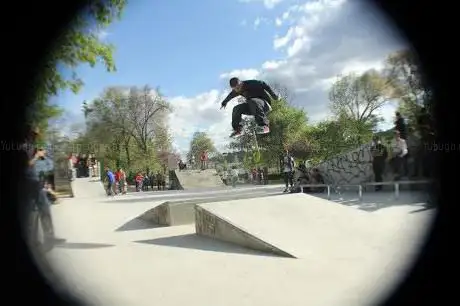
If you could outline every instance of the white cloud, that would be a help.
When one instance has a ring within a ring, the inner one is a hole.
[[[340,73],[345,75],[346,74],[352,73],[361,74],[371,69],[380,70],[384,69],[384,63],[383,58],[382,60],[368,61],[350,60],[352,61],[347,62],[345,66]]]
[[[270,23],[269,20],[263,17],[259,17],[255,19],[253,24],[254,28],[254,29],[258,29],[262,24],[268,24]]]
[[[262,69],[267,70],[273,70],[278,68],[282,65],[286,63],[286,61],[282,60],[284,61],[268,61],[263,63],[262,65]]]
[[[273,9],[275,6],[284,1],[285,0],[239,0],[240,2],[247,3],[258,2],[262,2],[264,6],[268,9]]]
[[[172,135],[174,139],[174,147],[183,154],[189,149],[189,143],[194,133],[198,131],[206,131],[212,138],[219,149],[223,149],[231,131],[230,124],[231,117],[231,112],[220,109],[220,102],[227,93],[221,92],[217,90],[212,90],[191,98],[183,97],[173,97],[168,99],[174,108],[174,110],[169,117],[169,121]]]
[[[329,22],[333,21],[336,14],[340,13],[339,9],[345,2],[345,0],[321,0],[317,1],[309,1],[304,4],[291,6],[287,11],[283,13],[281,18],[277,18],[281,21],[292,20],[296,19],[295,25],[289,28],[284,36],[276,36],[274,42],[274,49],[282,49],[283,47],[287,47],[288,56],[292,56],[298,52],[302,48],[307,49],[311,46],[309,43],[313,40],[310,36],[315,35],[315,32],[319,27],[327,25]]]
[[[241,79],[253,79],[259,76],[260,74],[260,72],[258,70],[254,69],[242,69],[238,70],[238,69],[230,72],[221,74],[220,77],[222,79],[228,79],[232,77],[237,77]]]
[[[380,14],[361,1],[331,0],[317,0],[295,5],[277,14],[278,18],[272,21],[280,28],[287,26],[283,35],[274,36],[273,48],[280,53],[277,60],[267,58],[260,67],[244,68],[221,74],[220,78],[227,79],[234,76],[243,79],[260,78],[282,84],[292,91],[294,105],[303,107],[308,113],[311,121],[316,122],[330,116],[328,97],[328,90],[339,74],[354,72],[361,73],[371,68],[382,69],[384,59],[389,53],[406,46],[397,34],[382,18]],[[174,133],[178,138],[177,142],[182,150],[187,150],[190,137],[198,128],[207,131],[220,149],[225,148],[230,131],[231,103],[226,111],[219,111],[219,103],[225,94],[214,90],[196,97],[186,98],[172,98],[173,104],[178,106],[172,121]],[[388,105],[379,111],[386,121],[381,127],[392,127],[395,105]]]
[[[256,28],[260,25],[261,21],[261,18],[256,18],[256,20],[254,22],[254,28]]]
[[[387,130],[394,127],[395,113],[397,107],[397,103],[395,102],[391,102],[386,105],[380,109],[379,108],[378,114],[383,118],[383,122],[379,124],[379,129],[382,130]]]

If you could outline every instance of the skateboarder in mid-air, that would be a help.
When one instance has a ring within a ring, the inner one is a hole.
[[[278,96],[273,91],[265,82],[257,80],[248,80],[242,81],[235,77],[230,79],[229,83],[232,90],[225,99],[221,102],[221,109],[226,107],[227,103],[234,98],[240,96],[244,97],[246,101],[235,106],[234,105],[232,116],[232,124],[233,132],[230,137],[240,136],[242,132],[241,120],[243,115],[253,115],[257,126],[256,134],[265,134],[270,132],[269,127],[269,122],[266,114],[271,110],[271,100],[278,100]]]

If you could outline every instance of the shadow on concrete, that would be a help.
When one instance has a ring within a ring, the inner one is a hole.
[[[250,199],[264,197],[274,196],[282,194],[281,192],[275,192],[271,191],[259,192],[254,191],[250,191],[240,192],[242,193],[237,192],[206,194],[195,193],[193,194],[185,194],[175,193],[169,196],[162,196],[138,198],[132,198],[128,197],[114,201],[107,200],[103,202],[112,203],[131,203],[152,202],[156,203],[163,202],[195,201],[203,201],[199,203],[214,202],[236,200]]]
[[[410,205],[416,207],[425,206],[429,197],[428,193],[422,192],[411,192],[407,191],[401,192],[399,198],[395,199],[394,192],[383,191],[379,192],[367,192],[363,193],[362,201],[360,201],[357,195],[357,192],[353,192],[333,193],[330,200],[337,203],[347,206],[351,206],[369,212],[373,212],[378,210],[396,206],[401,206]],[[319,198],[326,198],[326,195],[320,195]]]
[[[435,209],[435,206],[428,206],[426,205],[420,209],[415,210],[410,212],[412,214],[426,211],[430,210]]]
[[[93,243],[74,243],[66,242],[64,243],[55,245],[54,247],[56,248],[71,249],[94,249],[111,247],[116,246],[111,244]]]
[[[391,207],[397,206],[408,205],[412,205],[416,207],[422,206],[425,204],[423,203],[418,202],[416,203],[402,203],[404,204],[397,203],[393,204],[385,203],[376,203],[362,204],[357,208],[359,209],[368,212],[375,212],[375,211]]]
[[[148,229],[159,228],[168,227],[164,225],[161,225],[141,219],[140,217],[135,217],[137,218],[132,219],[116,229],[115,231],[118,232],[128,231],[143,230]]]
[[[139,243],[156,245],[161,246],[174,247],[190,249],[194,249],[203,251],[216,252],[239,254],[262,256],[285,258],[277,255],[265,253],[253,250],[238,246],[233,244],[215,240],[210,238],[199,236],[195,234],[187,234],[183,235],[162,238],[147,240],[135,241],[133,242]]]
[[[114,201],[110,201],[110,200],[104,202],[113,204],[114,203],[118,203],[116,204],[123,203],[137,203],[150,202],[155,203],[167,201],[171,199],[176,199],[187,198],[187,196],[182,196],[178,195],[176,196],[160,197],[162,196],[154,197],[135,198],[127,197],[122,199],[118,198]]]

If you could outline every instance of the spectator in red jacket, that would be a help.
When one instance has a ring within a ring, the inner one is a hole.
[[[144,177],[139,171],[135,177],[136,185],[136,191],[138,192],[142,191],[142,189]]]
[[[204,170],[207,168],[208,153],[205,149],[205,151],[203,151],[200,157],[201,163],[201,169]]]

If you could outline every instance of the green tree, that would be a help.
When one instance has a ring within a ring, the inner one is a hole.
[[[87,113],[87,129],[85,135],[78,140],[87,144],[88,148],[115,165],[124,167],[134,171],[158,170],[168,163],[168,159],[171,153],[171,140],[167,123],[166,116],[170,110],[169,103],[163,99],[158,90],[152,91],[147,85],[142,88],[109,87],[100,96],[86,105],[91,111]]]
[[[40,79],[36,84],[36,102],[31,112],[32,121],[38,122],[42,129],[46,129],[47,125],[48,119],[61,115],[62,111],[57,105],[50,103],[50,98],[57,95],[61,90],[70,89],[76,94],[84,84],[83,80],[79,78],[75,71],[77,67],[83,64],[89,64],[92,68],[99,62],[104,64],[108,72],[112,72],[116,70],[113,54],[114,46],[103,41],[100,34],[115,20],[121,17],[122,12],[127,4],[127,0],[96,0],[79,16],[75,20],[56,42],[55,46],[51,51],[46,61],[44,62]],[[70,78],[65,76],[70,74]]]
[[[200,155],[205,151],[211,152],[215,152],[216,151],[215,146],[211,138],[204,132],[195,132],[190,143],[190,148],[188,153],[187,154],[187,159],[190,160],[194,157],[196,162],[200,160]]]
[[[388,56],[384,70],[384,74],[394,89],[393,93],[393,97],[399,100],[399,110],[410,122],[414,121],[417,114],[421,107],[425,107],[430,111],[432,104],[432,91],[428,85],[426,79],[424,79],[421,67],[415,52],[409,49],[405,49],[394,53]]]
[[[262,165],[271,166],[278,164],[280,156],[286,148],[290,147],[294,142],[301,143],[300,139],[308,125],[308,117],[304,110],[294,106],[289,102],[293,97],[291,91],[280,83],[272,82],[270,85],[279,96],[279,100],[272,102],[272,111],[269,113],[270,127],[271,132],[267,135],[259,136],[254,134],[255,122],[252,117],[243,118],[243,135],[233,140],[229,145],[229,149],[243,152],[245,163],[247,167],[262,166]],[[260,153],[260,158],[255,158],[258,153]]]
[[[251,117],[243,117],[242,122],[243,132],[241,136],[231,141],[228,146],[229,150],[242,151],[240,152],[246,151],[250,151],[254,149],[256,143],[255,141],[254,130],[256,126],[254,119]]]
[[[262,159],[270,165],[274,165],[278,163],[280,156],[287,147],[288,149],[290,145],[298,140],[301,135],[308,124],[308,117],[304,110],[291,106],[285,99],[280,99],[280,100],[272,102],[272,110],[269,115],[271,133],[259,138],[259,144],[262,154]]]
[[[333,85],[329,93],[330,107],[335,120],[326,122],[317,130],[324,136],[334,140],[332,144],[326,146],[328,152],[333,152],[338,154],[369,141],[379,122],[383,120],[378,111],[390,101],[394,93],[394,88],[387,79],[378,72],[374,70],[370,70],[361,75],[353,73],[344,76],[340,76]],[[327,138],[321,141],[327,143]]]
[[[157,148],[164,150],[168,150],[170,146],[170,137],[167,128],[167,116],[172,109],[171,105],[166,101],[158,90],[152,90],[150,87],[146,86],[141,89],[134,87],[131,88],[127,97],[128,103],[128,118],[132,125],[131,135],[142,152],[146,154],[149,152],[149,145],[155,142]]]
[[[305,131],[306,135],[304,137],[309,139],[308,146],[308,158],[317,163],[327,160],[337,155],[351,150],[363,143],[370,141],[372,134],[371,128],[364,131],[355,131],[356,124],[347,120],[336,119],[334,120],[326,120],[322,121]],[[357,134],[359,138],[356,137]]]
[[[385,78],[381,74],[374,70],[370,70],[361,75],[353,73],[339,77],[330,90],[329,94],[330,108],[336,118],[347,119],[351,119],[356,122],[370,123],[376,125],[381,118],[375,113],[390,101],[393,88]]]
[[[307,125],[302,128],[290,142],[287,147],[293,156],[294,156],[298,159],[304,160],[312,158],[314,156],[316,148],[315,143],[312,138],[312,132],[315,128],[309,125]]]

